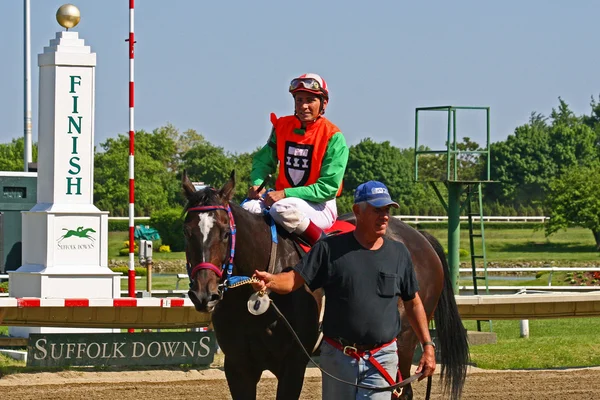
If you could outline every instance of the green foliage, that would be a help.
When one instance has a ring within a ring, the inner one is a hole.
[[[447,154],[428,154],[419,156],[418,171],[420,180],[428,180],[443,181],[447,179],[448,171]],[[459,154],[457,158],[457,176],[459,180],[471,181],[483,179],[486,159],[479,154]],[[456,143],[456,149],[463,152],[470,151],[479,151],[483,150],[479,145],[468,137],[464,137],[462,142]],[[450,176],[454,177],[454,167],[453,160],[451,157],[450,172]],[[420,149],[425,151],[425,148]]]
[[[129,221],[127,220],[110,220],[109,218],[108,223],[108,229],[110,232],[123,231],[128,231],[129,229]]]
[[[0,144],[0,171],[23,171],[24,167],[24,138],[22,137],[16,139],[12,139],[11,143]],[[38,157],[38,148],[37,143],[32,143],[32,156],[33,162],[36,162]]]
[[[8,288],[9,282],[7,281],[5,282],[0,282],[0,293],[8,293],[9,287]]]
[[[592,230],[596,242],[597,248],[600,249],[600,196],[600,163],[590,167],[573,167],[569,169],[561,176],[551,181],[549,193],[546,198],[546,207],[549,212],[550,219],[546,222],[545,227],[546,234],[550,235],[573,224]]]
[[[239,204],[246,198],[247,193],[247,189],[250,185],[250,175],[252,168],[252,158],[258,149],[251,153],[236,153],[230,156],[236,176],[236,191],[233,200]],[[227,181],[225,180],[214,184],[219,187]],[[275,179],[272,179],[270,186],[273,186]],[[226,179],[230,178],[228,174]]]
[[[123,248],[119,250],[119,255],[123,256],[127,256],[129,253],[129,249],[127,248]],[[134,251],[134,255],[138,255],[139,253],[139,248],[135,248]]]
[[[169,245],[172,251],[177,252],[183,251],[185,248],[185,243],[182,231],[183,221],[182,215],[183,209],[178,207],[176,208],[170,208],[153,213],[151,217],[150,223],[154,228],[158,230],[162,240],[162,244]]]
[[[599,160],[598,135],[591,126],[598,123],[592,118],[582,118],[575,116],[566,103],[559,97],[559,106],[551,112],[551,123],[547,124],[547,119],[538,113],[532,113],[528,124],[516,128],[514,135],[510,135],[506,141],[493,144],[491,150],[491,161],[492,179],[499,181],[501,185],[487,185],[485,194],[488,202],[493,199],[505,205],[509,204],[536,207],[542,203],[549,189],[550,182],[556,177],[575,166],[590,166]],[[596,106],[592,98],[592,108]]]
[[[201,181],[210,186],[219,187],[228,180],[231,172],[234,168],[235,163],[226,153],[222,147],[215,146],[204,139],[183,155],[182,164],[182,168],[186,170],[191,180],[196,181]]]
[[[350,147],[348,164],[344,178],[344,187],[343,194],[351,196],[358,185],[370,180],[377,180],[383,182],[388,188],[393,199],[411,210],[416,211],[418,207],[435,207],[440,204],[432,190],[426,185],[413,182],[413,168],[412,163],[414,152],[410,150],[401,150],[391,145],[388,141],[379,143],[368,138],[363,140],[358,144]],[[348,200],[342,200],[343,211],[347,210]],[[393,213],[398,213],[399,210],[393,209]]]
[[[110,268],[113,272],[120,273],[123,275],[127,276],[128,274],[128,270],[129,270],[127,266],[116,266],[114,267],[110,267]],[[135,275],[138,276],[146,276],[147,274],[147,269],[143,267],[135,267]]]
[[[171,138],[172,132],[167,128],[158,128],[151,133],[143,131],[136,132],[135,139],[135,186],[135,210],[136,216],[148,216],[154,211],[175,205],[175,197],[178,192],[178,183],[172,170],[176,156],[176,142]],[[129,136],[119,135],[116,139],[110,138],[100,145],[104,151],[95,155],[95,170],[94,189],[95,205],[102,210],[106,210],[115,216],[128,216],[129,192],[128,163],[129,143]]]

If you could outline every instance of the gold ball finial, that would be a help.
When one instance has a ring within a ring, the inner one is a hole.
[[[81,17],[79,9],[75,5],[71,4],[64,4],[58,9],[56,14],[56,18],[59,24],[63,27],[67,29],[75,27],[79,22]]]

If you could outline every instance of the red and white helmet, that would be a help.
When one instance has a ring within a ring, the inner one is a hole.
[[[297,92],[302,91],[308,92],[323,96],[325,99],[329,99],[329,94],[326,81],[322,77],[317,74],[312,73],[308,73],[300,76],[294,79],[290,83],[289,92],[293,94]]]

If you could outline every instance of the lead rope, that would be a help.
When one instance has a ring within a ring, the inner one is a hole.
[[[302,342],[289,322],[273,301],[267,296],[269,304],[272,306],[276,313],[283,321],[295,340],[300,346],[305,355],[308,357],[309,361],[323,373],[332,378],[342,383],[353,386],[360,389],[371,390],[375,392],[392,391],[402,388],[418,379],[422,376],[422,373],[417,373],[402,381],[396,384],[383,387],[378,387],[367,385],[358,384],[340,379],[321,368],[314,360],[305,348]],[[257,283],[261,281],[254,277],[235,277],[240,279],[233,283],[227,285],[228,288],[233,288],[242,286],[246,284]],[[429,400],[432,378],[430,375],[427,382],[427,391],[426,400]],[[266,291],[260,291],[256,294],[261,297],[266,295]],[[402,394],[401,390],[398,397]]]

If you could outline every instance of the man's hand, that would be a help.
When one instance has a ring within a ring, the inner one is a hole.
[[[263,188],[259,193],[258,190],[260,186],[258,185],[254,185],[256,186],[251,186],[248,190],[248,192],[247,197],[250,199],[259,199],[262,194],[265,193],[265,189]]]
[[[284,190],[279,190],[281,191],[272,191],[267,193],[264,198],[264,202],[267,207],[271,207],[274,203],[286,197],[285,194]]]
[[[427,377],[432,376],[436,368],[435,353],[435,349],[432,345],[424,346],[423,353],[421,357],[420,361],[415,373],[419,373],[422,372],[422,376],[419,379],[419,381]]]
[[[268,284],[271,282],[272,278],[272,274],[269,273],[264,271],[260,271],[256,270],[252,277],[257,279],[260,281],[257,283],[251,283],[252,286],[254,291],[257,292],[266,290],[268,288]]]

